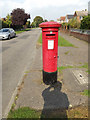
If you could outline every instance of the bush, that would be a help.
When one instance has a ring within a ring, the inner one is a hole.
[[[15,30],[22,30],[23,28],[23,24],[22,26],[20,25],[11,25],[11,27]]]
[[[2,28],[8,28],[9,27],[8,24],[4,21],[2,21]]]
[[[81,29],[90,29],[90,15],[86,16],[82,19],[84,20],[81,20],[80,30]]]
[[[69,31],[70,27],[70,24],[68,23],[62,23],[62,28],[68,29]]]

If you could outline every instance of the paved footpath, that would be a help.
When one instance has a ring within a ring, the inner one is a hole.
[[[23,83],[19,88],[18,95],[19,93],[18,100],[17,98],[15,109],[19,108],[20,107],[28,107],[33,108],[39,110],[43,110],[41,111],[52,109],[56,110],[57,109],[63,109],[67,110],[70,107],[72,107],[80,105],[87,102],[88,98],[87,97],[82,95],[81,92],[82,91],[85,89],[87,89],[87,83],[83,84],[80,84],[73,72],[73,71],[77,70],[85,72],[85,70],[86,69],[80,68],[81,69],[73,68],[63,70],[63,74],[58,73],[58,81],[56,84],[49,86],[51,85],[47,85],[43,84],[42,79],[42,49],[40,46],[36,46],[36,53],[35,57],[32,62],[32,67],[30,66],[29,65],[28,69],[25,74],[25,80],[24,78]],[[88,62],[88,44],[85,42],[77,39],[71,36],[70,36],[62,34],[60,35],[62,36],[76,46],[77,47],[59,47],[59,55],[58,66],[77,65],[79,66],[83,64]],[[85,79],[87,79],[87,74],[85,73]],[[68,51],[69,51],[67,56],[66,54],[64,53]],[[84,104],[86,105],[88,104]]]
[[[83,64],[88,62],[88,43],[82,40],[80,40],[72,36],[66,35],[68,34],[61,33],[59,34],[67,40],[74,45],[76,46],[74,47],[60,47],[59,50],[59,55],[60,59],[58,63],[60,67],[62,64],[63,66],[70,65],[79,65],[80,67],[80,63],[82,66]]]

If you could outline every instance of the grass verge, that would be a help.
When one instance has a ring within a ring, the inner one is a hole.
[[[68,41],[63,38],[62,36],[58,35],[58,46],[69,47],[76,47]]]
[[[74,45],[69,42],[59,35],[58,36],[58,46],[69,47],[76,47]],[[39,39],[38,40],[38,44],[42,44],[42,34],[41,32]]]
[[[62,73],[62,70],[70,68],[75,68],[75,66],[61,66],[57,68],[60,73]]]
[[[35,118],[39,120],[41,117],[41,119],[45,118],[49,119],[47,118],[56,118],[55,120],[57,120],[57,118],[62,118],[66,119],[64,118],[88,118],[88,109],[84,106],[80,106],[66,110],[61,110],[60,112],[60,110],[52,112],[47,115],[48,114],[42,115],[42,111],[38,111],[31,109],[28,107],[19,108],[19,109],[12,111],[10,111],[8,116],[7,120],[12,119],[12,118],[15,119],[15,120],[21,118],[19,119],[25,118],[23,119],[27,118],[32,119],[34,118],[35,120]]]
[[[31,30],[29,29],[31,28],[27,28],[27,29],[15,31],[16,33],[17,34],[27,31]]]
[[[41,33],[38,40],[38,44],[42,44],[42,33]]]
[[[85,90],[80,94],[90,97],[90,90]]]
[[[90,70],[85,71],[89,73],[87,74],[90,74]]]
[[[58,71],[62,73],[62,70],[70,68],[84,68],[88,69],[88,63],[83,64],[85,65],[77,66],[62,66],[58,67]]]
[[[69,118],[73,120],[74,117],[75,119],[76,120],[79,118],[80,120],[83,119],[88,118],[88,108],[84,106],[79,106],[68,110],[67,112],[68,120]]]
[[[13,111],[11,110],[8,115],[8,119],[6,120],[9,120],[9,118],[40,118],[41,114],[40,112],[34,110],[29,108],[30,107],[24,107],[20,108],[16,110]]]

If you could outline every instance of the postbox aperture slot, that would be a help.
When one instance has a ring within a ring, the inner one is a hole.
[[[50,50],[54,49],[54,40],[48,40],[48,49]]]
[[[46,36],[55,36],[55,34],[46,34]]]

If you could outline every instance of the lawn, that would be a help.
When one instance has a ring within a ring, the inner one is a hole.
[[[18,34],[26,31],[30,31],[30,28],[27,28],[27,29],[15,31],[17,35]]]
[[[70,42],[66,40],[62,37],[59,35],[58,36],[58,46],[69,47],[74,47],[74,45],[70,43]],[[38,41],[39,44],[42,44],[42,33],[41,33],[39,38]]]

